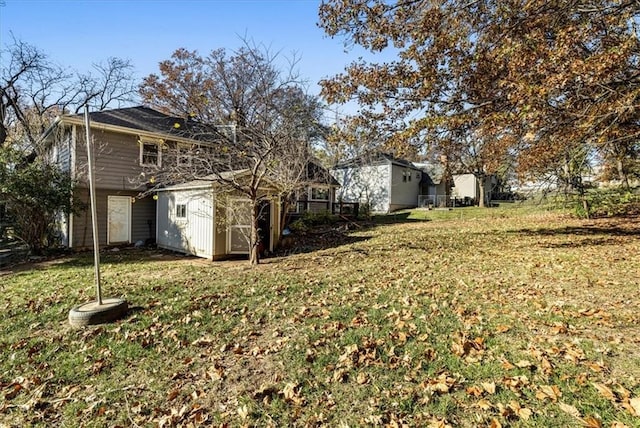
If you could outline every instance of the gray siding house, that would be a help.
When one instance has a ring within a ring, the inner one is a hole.
[[[100,245],[115,245],[154,240],[156,236],[156,202],[152,196],[140,197],[148,187],[148,183],[140,174],[147,168],[162,168],[175,159],[169,155],[183,144],[203,144],[184,135],[184,119],[169,116],[146,107],[131,107],[90,113],[90,123],[94,145],[94,155],[96,198]],[[83,115],[63,115],[55,120],[43,137],[49,143],[51,156],[58,165],[71,173],[78,183],[77,194],[88,204],[89,197],[87,175],[87,153],[85,137],[86,133]],[[73,248],[86,248],[92,245],[92,233],[90,209],[80,214],[67,216],[60,219],[59,231],[64,245]]]
[[[248,254],[247,230],[246,199],[235,197],[227,191],[223,199],[214,180],[196,181],[170,186],[164,189],[156,190],[149,172],[173,171],[176,167],[191,168],[191,163],[202,149],[212,155],[222,134],[203,129],[196,123],[170,116],[146,107],[133,107],[90,113],[90,125],[93,142],[97,215],[100,246],[107,246],[156,241],[160,247],[214,259],[230,254]],[[64,115],[55,120],[42,138],[48,143],[53,161],[77,180],[76,195],[88,204],[89,200],[85,119],[83,115]],[[307,180],[311,185],[299,201],[294,201],[293,207],[301,210],[317,210],[331,208],[337,183],[324,168],[313,162],[307,166]],[[80,249],[92,247],[93,241],[90,209],[76,215],[60,216],[58,228],[63,244],[71,248]],[[265,202],[262,219],[263,241],[268,251],[277,245],[283,219],[281,201],[275,197],[275,185],[264,189]],[[221,220],[231,220],[227,226]],[[239,174],[231,170],[228,174]]]

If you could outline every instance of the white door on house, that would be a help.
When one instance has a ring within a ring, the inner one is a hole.
[[[108,196],[108,211],[107,234],[107,244],[122,243],[129,243],[131,239],[131,198],[128,196]]]
[[[231,199],[227,211],[228,220],[227,237],[227,250],[229,254],[249,254],[251,226],[251,201],[247,199]]]

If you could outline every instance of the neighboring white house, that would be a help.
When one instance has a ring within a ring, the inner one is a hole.
[[[436,163],[415,163],[383,153],[376,153],[336,165],[331,172],[341,186],[337,192],[337,199],[346,202],[357,202],[368,205],[372,213],[386,213],[401,209],[422,206],[446,207],[450,206],[478,204],[481,197],[479,182],[473,174],[454,174],[448,180],[444,165]],[[489,202],[497,185],[496,176],[487,176],[485,180],[485,202]]]
[[[383,153],[379,153],[336,165],[330,172],[341,185],[337,192],[337,201],[350,202],[356,202],[369,207],[370,212],[381,213],[386,213],[405,208],[417,207],[423,171],[410,162],[396,158],[391,155]]]
[[[453,176],[454,185],[452,191],[452,196],[458,199],[466,200],[471,204],[477,204],[481,198],[479,182],[475,175],[470,173],[468,174],[458,174]],[[496,176],[485,176],[485,193],[484,198],[486,203],[491,202],[493,189],[497,184]]]
[[[423,171],[420,192],[418,198],[418,206],[423,207],[448,207],[450,204],[451,189],[452,183],[451,178],[447,176],[445,167],[442,163],[423,162],[419,163],[412,163]]]
[[[214,260],[222,259],[235,254],[248,254],[251,225],[251,205],[249,199],[227,192],[221,192],[215,181],[198,180],[162,189],[157,194],[157,224],[156,239],[158,247]],[[259,224],[262,247],[272,252],[280,237],[280,205],[278,197],[269,195],[272,189],[265,188],[261,207]]]

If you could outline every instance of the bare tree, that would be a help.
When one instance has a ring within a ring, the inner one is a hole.
[[[108,107],[132,101],[136,94],[136,86],[131,72],[133,67],[129,61],[110,57],[105,63],[94,64],[92,72],[82,73],[65,68],[52,62],[45,53],[30,44],[15,39],[2,50],[3,61],[0,70],[0,147],[11,145],[20,147],[31,161],[42,149],[39,145],[39,138],[51,123],[54,118],[61,114],[81,112],[86,104],[94,110],[102,110]]]
[[[317,98],[306,94],[303,83],[296,71],[296,58],[284,62],[281,54],[245,41],[244,46],[233,53],[223,49],[214,50],[206,56],[184,49],[176,50],[170,59],[160,63],[160,75],[151,75],[145,78],[140,90],[145,103],[168,114],[185,118],[185,133],[192,138],[209,141],[210,145],[191,148],[192,154],[189,162],[173,162],[170,169],[151,171],[156,186],[196,179],[214,180],[225,191],[239,195],[250,201],[251,219],[251,232],[249,238],[250,264],[258,264],[260,241],[258,227],[262,200],[274,195],[264,192],[266,187],[277,190],[278,196],[288,195],[308,182],[307,166],[311,157],[311,145],[321,134],[322,109]]]

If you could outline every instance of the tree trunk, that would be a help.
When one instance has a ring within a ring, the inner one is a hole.
[[[623,160],[619,158],[616,161],[616,165],[619,181],[620,179],[621,183],[626,190],[629,190],[630,188],[628,177],[624,169]]]
[[[486,193],[485,184],[485,179],[485,176],[475,177],[478,182],[479,197],[478,206],[483,208],[486,207],[485,198],[485,191]]]
[[[249,260],[251,265],[255,265],[259,264],[260,258],[260,253],[259,249],[260,245],[260,239],[258,231],[259,225],[260,207],[257,199],[252,199],[251,204],[251,218],[250,247],[250,255]]]
[[[581,197],[582,199],[583,210],[584,210],[586,218],[589,219],[590,219],[590,209],[588,201],[586,197],[587,196],[583,194]]]
[[[280,228],[279,232],[279,236],[282,237],[282,232],[283,232],[289,218],[289,209],[291,206],[291,204],[289,196],[285,196],[280,198],[281,203],[280,210],[280,222],[279,226]]]

